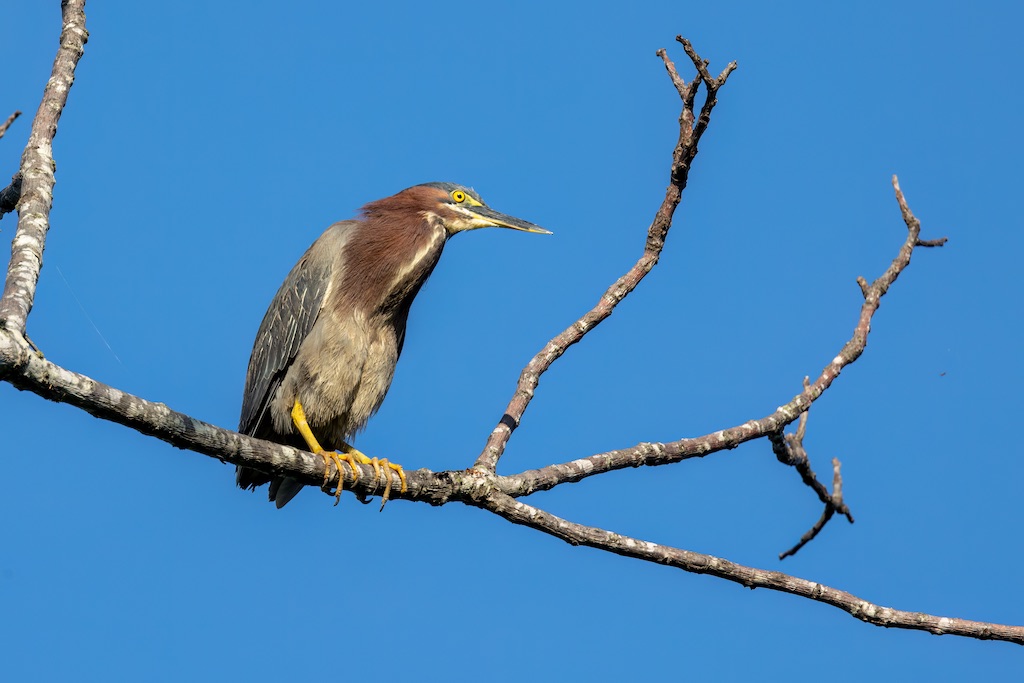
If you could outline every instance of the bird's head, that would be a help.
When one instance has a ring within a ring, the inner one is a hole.
[[[500,227],[540,234],[553,234],[539,226],[529,222],[494,210],[487,206],[476,192],[468,187],[446,182],[433,182],[414,186],[387,198],[368,204],[363,210],[368,217],[387,213],[392,220],[419,221],[425,219],[439,222],[450,235],[464,231],[489,227]]]

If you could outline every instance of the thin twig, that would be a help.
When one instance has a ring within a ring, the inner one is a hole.
[[[823,513],[812,529],[803,535],[797,544],[779,555],[780,560],[795,554],[805,545],[816,537],[837,511],[842,513],[850,523],[855,523],[852,514],[842,501],[841,488],[841,478],[838,459],[833,459],[834,472],[833,481],[833,490],[831,494],[818,479],[812,467],[803,441],[806,433],[810,409],[800,415],[796,432],[789,434],[778,432],[769,435],[773,450],[778,460],[782,463],[795,468],[800,475],[803,483],[812,489],[824,505]],[[809,378],[805,377],[803,383],[805,391],[810,385]]]
[[[10,126],[22,113],[20,110],[15,110],[0,126],[0,139],[2,139],[5,134]]]
[[[852,524],[854,520],[843,502],[842,493],[841,463],[836,457],[832,459],[833,470],[833,492],[826,503],[822,514],[818,521],[801,538],[794,546],[778,555],[780,560],[795,554],[817,536],[837,511],[842,512]]]
[[[668,51],[661,46],[654,54],[658,55],[665,64],[665,70],[668,71],[668,75],[672,80],[672,84],[675,86],[680,98],[685,102],[686,100],[686,93],[689,88],[686,83],[676,70],[676,66],[668,56]]]

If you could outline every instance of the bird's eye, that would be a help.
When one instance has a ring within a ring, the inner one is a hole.
[[[455,190],[451,192],[452,199],[457,203],[463,203],[466,199],[466,193],[460,190]]]

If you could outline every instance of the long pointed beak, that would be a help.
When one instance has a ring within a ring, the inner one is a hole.
[[[553,234],[553,233],[537,225],[524,220],[495,211],[485,206],[463,206],[462,208],[473,215],[483,223],[478,227],[486,227],[488,226],[508,228],[521,231],[540,234]]]

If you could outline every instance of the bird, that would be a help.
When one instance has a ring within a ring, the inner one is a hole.
[[[303,254],[272,299],[256,335],[247,370],[238,431],[247,435],[311,451],[325,459],[324,490],[329,492],[330,463],[334,461],[339,473],[335,505],[342,492],[342,462],[346,463],[358,480],[360,464],[371,464],[377,484],[383,475],[388,479],[381,503],[386,503],[397,475],[403,494],[408,484],[403,468],[396,463],[366,456],[348,443],[380,407],[390,387],[403,345],[411,304],[437,264],[447,240],[459,232],[495,226],[532,233],[553,234],[538,225],[491,209],[472,188],[448,182],[431,182],[409,187],[392,196],[364,204],[358,217],[332,224]],[[253,490],[269,482],[269,499],[281,509],[303,488],[297,480],[238,465],[235,480],[240,488]]]

